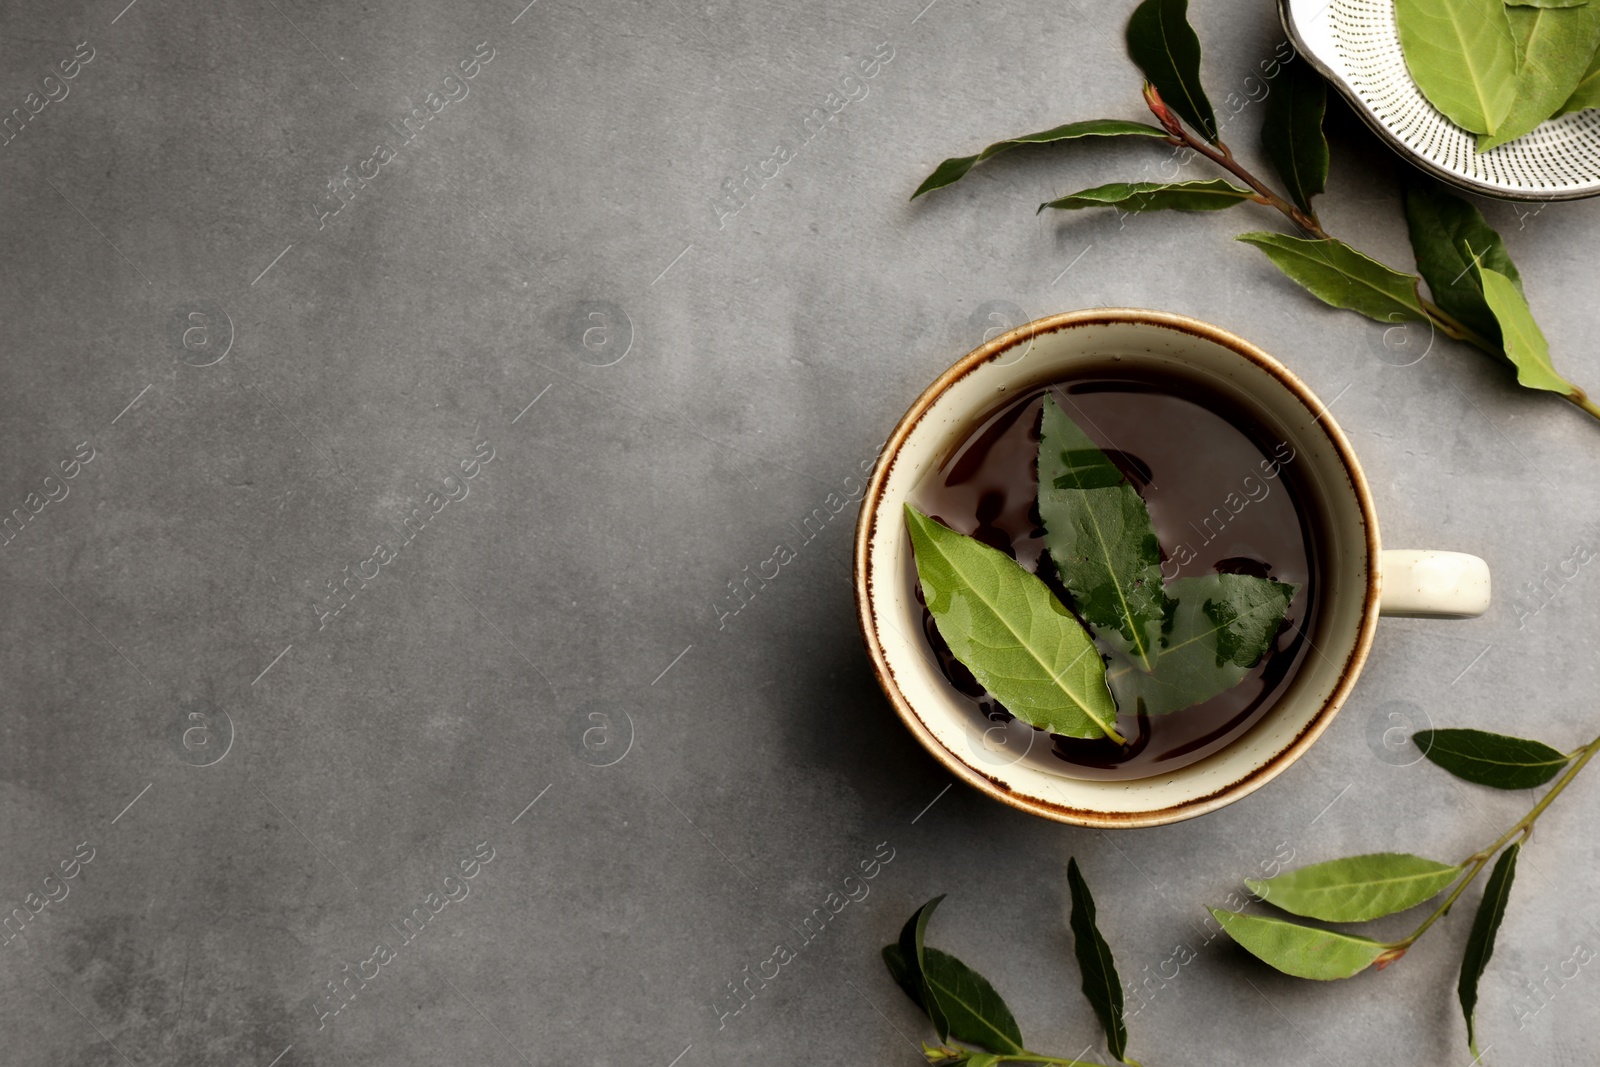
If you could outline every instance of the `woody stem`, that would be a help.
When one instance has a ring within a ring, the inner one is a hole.
[[[1195,151],[1227,170],[1246,183],[1257,195],[1259,201],[1276,209],[1301,229],[1319,239],[1327,239],[1329,235],[1321,228],[1314,216],[1303,211],[1280,196],[1235,159],[1226,144],[1219,139],[1214,142],[1215,146],[1195,136],[1164,103],[1155,89],[1147,83],[1144,92],[1147,104],[1167,132]]]

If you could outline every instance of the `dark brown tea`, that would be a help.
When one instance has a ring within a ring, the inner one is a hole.
[[[1006,553],[1047,582],[1065,606],[1074,603],[1049,562],[1037,498],[1037,460],[1043,399],[1048,392],[1142,494],[1161,545],[1163,581],[1218,572],[1251,575],[1299,585],[1272,646],[1237,686],[1185,709],[1156,717],[1120,710],[1116,728],[1128,740],[1062,738],[1018,721],[954,658],[924,605],[923,633],[945,677],[968,699],[976,727],[971,762],[997,769],[1019,761],[1068,777],[1123,780],[1152,776],[1194,763],[1231,743],[1267,714],[1312,649],[1309,639],[1323,587],[1317,561],[1322,525],[1289,443],[1277,438],[1247,408],[1196,378],[1109,363],[1095,372],[1020,395],[990,413],[918,489],[912,502],[925,513]]]

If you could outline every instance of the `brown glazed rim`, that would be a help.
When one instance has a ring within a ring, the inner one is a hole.
[[[1272,780],[1303,754],[1331,722],[1353,686],[1369,652],[1376,626],[1381,588],[1380,541],[1369,487],[1348,440],[1322,404],[1299,378],[1263,350],[1218,327],[1178,314],[1131,308],[1101,308],[1054,315],[1025,324],[973,350],[938,377],[914,402],[888,438],[865,492],[857,524],[854,557],[854,581],[859,623],[878,681],[903,722],[928,751],[961,780],[1000,801],[1025,812],[1068,824],[1107,829],[1164,825],[1205,814],[1240,799]],[[1334,690],[1298,735],[1266,763],[1218,791],[1168,807],[1140,812],[1104,812],[1067,806],[1016,793],[1004,780],[978,771],[941,743],[918,715],[895,681],[880,642],[870,596],[872,581],[871,543],[887,479],[907,438],[932,406],[953,384],[1016,345],[1063,329],[1112,324],[1137,324],[1186,334],[1225,347],[1272,375],[1314,415],[1338,455],[1358,504],[1366,534],[1368,575],[1358,635]]]

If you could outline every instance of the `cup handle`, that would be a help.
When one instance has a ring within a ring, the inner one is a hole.
[[[1386,616],[1449,618],[1471,618],[1483,615],[1491,603],[1491,581],[1487,563],[1479,557],[1464,553],[1442,551],[1386,550],[1381,553],[1382,589],[1379,614]]]

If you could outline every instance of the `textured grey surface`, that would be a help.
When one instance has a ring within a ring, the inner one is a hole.
[[[1515,591],[1597,539],[1596,428],[1557,400],[1517,394],[1490,362],[1442,339],[1419,364],[1398,368],[1374,325],[1309,301],[1231,236],[1274,223],[1254,207],[1208,216],[1033,215],[1039,200],[1159,163],[1162,147],[1100,145],[1008,157],[916,205],[906,195],[943,156],[1076,117],[1140,117],[1137,80],[1119,45],[1126,1],[1090,22],[1079,4],[571,4],[563,0],[319,5],[300,0],[12,2],[0,14],[0,105],[9,112],[85,40],[94,56],[0,153],[3,364],[0,488],[7,511],[61,490],[1,552],[0,893],[17,908],[84,842],[94,857],[0,952],[0,1060],[20,1064],[908,1064],[925,1031],[876,954],[917,903],[947,891],[933,939],[995,978],[1034,1046],[1072,1054],[1095,1041],[1064,927],[1068,855],[1085,865],[1126,979],[1148,984],[1131,1051],[1147,1064],[1467,1060],[1453,992],[1464,909],[1392,969],[1332,987],[1283,979],[1202,933],[1203,911],[1276,854],[1307,862],[1365,848],[1470,853],[1523,810],[1527,798],[1466,790],[1383,742],[1384,730],[1426,723],[1504,727],[1575,747],[1594,730],[1597,574],[1584,568],[1535,616],[1518,619]],[[1479,622],[1386,621],[1356,697],[1309,755],[1264,791],[1195,823],[1109,835],[1038,822],[956,786],[897,723],[874,684],[851,617],[849,505],[739,614],[718,620],[729,586],[860,471],[914,395],[977,339],[971,319],[990,300],[1036,315],[1107,303],[1203,316],[1277,353],[1327,399],[1366,461],[1389,545],[1472,550],[1495,568],[1500,600]],[[1599,940],[1595,782],[1580,782],[1541,822],[1486,982],[1481,1029],[1499,1064],[1592,1063],[1600,1053],[1589,967],[1537,1002],[1526,989]],[[1564,367],[1600,385],[1592,334],[1596,206],[1490,206]],[[1339,118],[1327,226],[1396,263],[1407,262],[1389,155]],[[1270,3],[1199,0],[1194,10],[1219,111],[1282,39]],[[878,851],[893,860],[803,948],[794,928]],[[382,143],[397,152],[336,216],[327,183]],[[795,151],[735,212],[714,198],[782,142]],[[780,943],[798,952],[737,1016],[727,985],[761,969]],[[316,1007],[344,965],[376,976],[335,1016]],[[403,148],[395,125],[431,91],[459,93]],[[458,895],[406,943],[392,924],[447,888]],[[319,629],[344,568],[378,576]],[[1224,132],[1252,160],[1261,104],[1249,102]],[[843,107],[804,144],[793,130],[841,84]],[[494,51],[463,89],[443,79],[482,42]],[[94,453],[70,481],[44,481],[83,441]],[[873,78],[840,82],[883,45]]]

